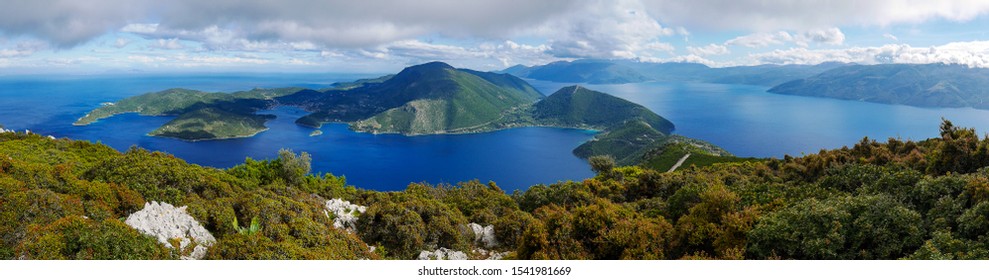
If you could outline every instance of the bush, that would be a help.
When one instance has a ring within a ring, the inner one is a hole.
[[[748,244],[747,253],[752,257],[761,259],[774,257],[804,259],[888,259],[897,258],[915,250],[921,245],[923,234],[920,215],[887,196],[856,196],[823,200],[809,199],[783,210],[761,217],[757,224],[748,234]]]
[[[29,230],[27,235],[17,248],[17,254],[27,259],[89,259],[112,260],[133,260],[166,259],[174,255],[171,251],[160,244],[152,237],[141,234],[117,219],[108,219],[98,222],[77,216],[70,216],[58,220],[46,226],[36,226]]]

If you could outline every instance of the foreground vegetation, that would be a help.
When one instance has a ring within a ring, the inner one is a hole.
[[[584,181],[535,186],[508,194],[492,183],[467,182],[455,185],[410,184],[403,192],[379,192],[346,186],[344,177],[309,174],[309,155],[282,151],[276,160],[249,160],[226,171],[189,164],[170,155],[134,148],[122,153],[100,144],[11,133],[0,134],[0,259],[176,259],[179,254],[122,223],[121,219],[140,209],[145,202],[158,201],[182,206],[217,238],[206,258],[219,259],[410,259],[422,251],[443,247],[465,252],[480,259],[468,222],[494,226],[499,245],[491,250],[509,253],[509,259],[989,259],[989,139],[979,138],[974,130],[958,128],[945,120],[940,137],[917,142],[892,139],[881,143],[866,138],[852,147],[826,151],[801,157],[683,167],[672,173],[641,166],[615,166],[613,160],[591,159],[597,175]],[[341,198],[367,207],[352,231],[334,228],[332,218],[322,210],[326,199]]]

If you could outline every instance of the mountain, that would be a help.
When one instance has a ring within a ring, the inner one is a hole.
[[[642,106],[608,94],[591,90],[580,86],[569,86],[561,89],[534,105],[533,118],[536,122],[543,125],[568,127],[587,126],[603,128],[612,128],[621,126],[628,122],[635,121],[641,121],[662,134],[670,134],[675,128],[673,123]]]
[[[642,106],[614,96],[579,86],[569,86],[561,89],[531,107],[531,120],[534,125],[558,127],[588,128],[602,131],[595,138],[577,147],[573,153],[579,157],[586,158],[597,155],[610,155],[621,164],[638,164],[643,153],[655,143],[660,142],[668,137],[675,127],[673,123]]]
[[[634,83],[651,81],[664,82],[699,82],[771,86],[796,79],[812,76],[831,69],[847,65],[840,63],[824,63],[816,65],[766,65],[713,68],[697,63],[671,62],[657,63],[628,60],[593,60],[586,59],[569,62],[560,61],[542,65],[529,67],[518,65],[502,70],[501,72],[527,78],[557,82],[575,83],[608,84]]]
[[[101,119],[124,113],[136,113],[149,116],[176,116],[176,118],[149,133],[149,135],[176,138],[190,141],[245,137],[249,137],[268,129],[263,125],[266,121],[274,119],[274,115],[256,115],[256,111],[271,108],[277,104],[273,98],[300,91],[302,88],[278,88],[276,89],[256,89],[231,93],[207,92],[185,89],[172,89],[140,95],[124,99],[114,103],[106,103],[77,120],[73,125],[82,126],[91,124]]]
[[[964,65],[944,64],[883,64],[881,65],[857,65],[841,67],[810,77],[791,81],[772,88],[768,92],[781,94],[832,98],[891,104],[899,104],[923,107],[969,107],[989,110],[989,69],[981,68],[970,68]]]
[[[797,79],[809,77],[836,68],[855,64],[832,62],[827,62],[815,65],[768,65],[744,66],[717,68],[712,68],[708,78],[704,82],[727,84],[743,84],[754,85],[773,86]]]
[[[641,74],[632,68],[605,60],[579,60],[571,62],[563,61],[554,62],[546,65],[533,67],[516,66],[503,70],[504,73],[509,73],[518,76],[541,80],[565,83],[619,84],[622,83],[632,83],[648,81],[652,79]]]
[[[264,123],[276,117],[272,115],[262,115],[238,113],[224,110],[217,107],[205,107],[182,114],[153,131],[148,135],[167,137],[193,141],[200,140],[221,139],[249,137],[266,130]]]
[[[456,68],[441,62],[433,62],[407,68],[390,78],[379,83],[370,83],[344,90],[331,89],[320,93],[304,92],[278,98],[282,104],[301,106],[314,113],[299,120],[300,124],[314,126],[327,122],[340,121],[351,122],[354,130],[378,133],[399,133],[408,135],[450,133],[467,130],[497,121],[512,109],[528,105],[538,100],[541,94],[522,80],[510,75],[482,72]]]

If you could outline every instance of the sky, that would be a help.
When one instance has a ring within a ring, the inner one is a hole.
[[[500,70],[516,64],[538,65],[560,60],[593,59],[627,59],[651,62],[697,62],[713,67],[768,64],[814,64],[831,61],[866,64],[889,63],[950,63],[989,68],[989,1],[955,0],[806,0],[802,1],[730,0],[653,1],[643,0],[598,1],[594,0],[499,0],[487,1],[453,0],[385,1],[247,0],[169,0],[0,0],[0,75],[15,74],[194,72],[295,72],[388,73],[422,62],[444,61],[458,67],[482,70]]]

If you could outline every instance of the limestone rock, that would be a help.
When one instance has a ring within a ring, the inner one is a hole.
[[[489,260],[501,260],[510,253],[510,251],[502,252],[490,251],[483,249],[473,249],[472,253],[480,259]]]
[[[475,223],[470,223],[468,226],[471,228],[475,235],[474,243],[481,245],[486,248],[492,248],[498,245],[493,225],[483,226],[479,224]]]
[[[467,260],[467,254],[460,251],[456,251],[445,248],[440,248],[434,251],[421,251],[418,257],[418,260]]]
[[[186,207],[175,207],[167,203],[148,202],[143,209],[128,216],[124,223],[145,234],[155,237],[161,243],[167,247],[175,248],[168,240],[179,239],[179,252],[190,252],[182,256],[183,259],[200,259],[205,256],[208,247],[216,242],[215,238],[197,221],[191,216],[185,212]],[[191,245],[195,246],[190,250],[186,249]]]
[[[356,228],[356,224],[359,214],[363,214],[366,210],[366,206],[357,205],[341,199],[337,198],[335,199],[331,199],[326,201],[324,213],[329,217],[331,213],[334,220],[334,227],[339,229],[341,228],[353,232]]]

